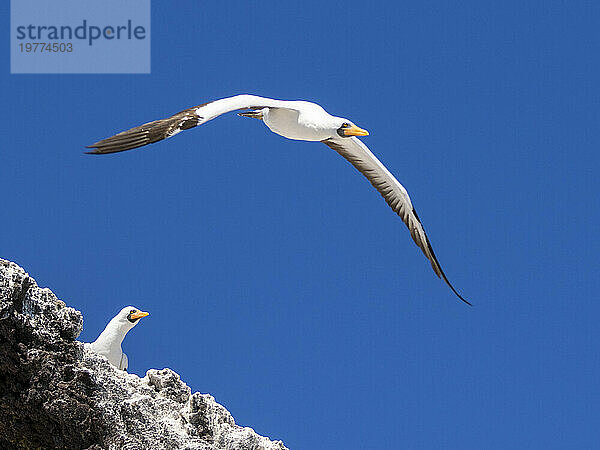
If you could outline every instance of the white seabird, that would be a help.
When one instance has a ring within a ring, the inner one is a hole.
[[[456,290],[448,280],[435,255],[429,240],[413,206],[407,191],[357,136],[367,136],[369,132],[358,127],[350,120],[330,115],[318,104],[305,101],[283,101],[251,95],[239,95],[221,99],[186,109],[168,118],[147,123],[99,141],[87,147],[95,149],[89,154],[103,154],[119,152],[136,148],[168,138],[182,131],[205,123],[225,113],[237,110],[249,110],[238,114],[241,116],[261,119],[271,131],[289,139],[322,142],[340,154],[365,176],[384,198],[390,207],[399,215],[410,231],[411,237],[427,258],[437,276],[442,278],[456,295],[463,301],[470,305]]]
[[[127,306],[122,309],[108,324],[96,340],[88,345],[93,351],[106,357],[110,363],[119,369],[124,370],[128,369],[128,360],[127,356],[122,350],[121,345],[126,335],[138,322],[140,318],[148,316],[149,313],[140,310],[132,306]]]

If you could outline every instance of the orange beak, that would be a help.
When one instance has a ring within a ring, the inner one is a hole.
[[[369,132],[354,125],[352,127],[342,129],[345,136],[368,136]]]
[[[147,312],[142,311],[138,311],[130,316],[132,317],[130,318],[135,319],[139,319],[147,316],[150,314]]]

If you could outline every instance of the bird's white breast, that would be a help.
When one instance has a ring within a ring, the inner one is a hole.
[[[120,363],[122,358],[122,348],[119,342],[99,342],[97,341],[90,344],[90,348],[97,353],[103,355],[108,359],[111,364],[119,368]]]

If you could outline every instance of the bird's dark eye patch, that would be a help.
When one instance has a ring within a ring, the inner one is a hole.
[[[344,122],[338,130],[337,128],[337,134],[341,137],[350,137],[346,135],[344,130],[351,127],[351,124],[350,124],[346,122],[345,123]]]
[[[134,319],[133,317],[132,319],[132,315],[136,313],[138,311],[134,309],[131,309],[126,319],[132,323],[136,323],[135,322],[140,319],[138,318]]]

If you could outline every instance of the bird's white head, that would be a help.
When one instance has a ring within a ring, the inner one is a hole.
[[[118,323],[119,328],[131,329],[137,324],[140,318],[148,316],[149,314],[148,312],[142,311],[135,307],[131,306],[126,306],[117,314],[113,320]]]
[[[368,136],[369,132],[366,130],[358,127],[354,123],[347,119],[338,117],[334,117],[334,124],[335,132],[338,136],[342,137],[361,136]]]
[[[93,350],[108,357],[110,360],[117,347],[119,358],[121,353],[120,345],[126,335],[138,322],[140,318],[148,316],[149,312],[144,312],[133,306],[127,306],[120,311],[116,316],[111,319],[97,339],[91,345]],[[119,362],[111,361],[113,364],[118,366]]]

